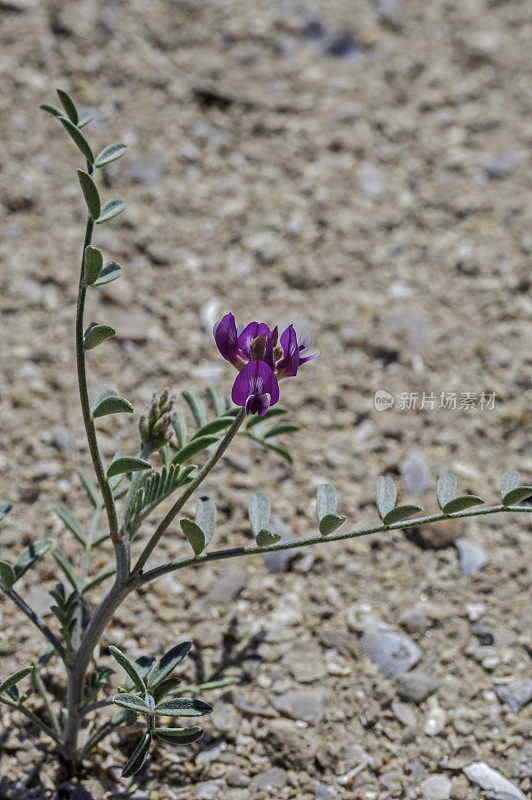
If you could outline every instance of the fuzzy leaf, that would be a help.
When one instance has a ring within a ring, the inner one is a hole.
[[[509,506],[514,505],[532,496],[532,486],[518,486],[505,494],[502,501],[504,506]]]
[[[437,489],[437,496],[438,504],[441,510],[447,503],[451,502],[455,495],[457,484],[457,480],[455,475],[451,473],[444,473],[438,478]]]
[[[131,777],[139,772],[145,763],[148,757],[151,740],[151,734],[147,731],[137,745],[137,746],[121,772],[122,777]]]
[[[472,495],[463,495],[455,498],[446,504],[442,509],[444,514],[449,514],[461,511],[474,506],[481,504],[485,502],[482,498]]]
[[[197,438],[201,436],[213,434],[217,433],[230,427],[234,423],[234,418],[229,416],[221,416],[207,423],[196,431],[192,439]]]
[[[115,337],[116,333],[115,329],[108,325],[95,323],[88,327],[84,335],[84,346],[85,350],[93,349],[109,338]]]
[[[112,462],[107,471],[107,477],[109,478],[121,474],[125,474],[136,471],[151,469],[151,464],[143,459],[125,456],[127,457],[119,457]]]
[[[205,406],[202,400],[192,393],[187,391],[183,391],[182,395],[189,407],[193,415],[198,428],[200,428],[206,424],[207,420],[207,416]]]
[[[160,660],[150,675],[148,681],[148,688],[150,692],[157,688],[163,681],[167,679],[179,663],[182,662],[189,652],[192,646],[191,642],[187,641],[178,644],[171,648]],[[165,712],[156,712],[160,714]]]
[[[220,417],[224,415],[226,410],[226,400],[222,393],[218,389],[214,387],[208,387],[207,391],[211,405],[216,416]]]
[[[67,93],[67,92],[61,89],[56,89],[57,94],[65,111],[67,116],[73,124],[77,126],[79,121],[79,116],[75,104]]]
[[[125,203],[119,199],[111,199],[103,204],[99,216],[95,220],[95,224],[101,224],[112,219],[121,213],[126,207]]]
[[[396,487],[392,478],[388,477],[379,477],[377,482],[376,497],[377,509],[380,517],[384,522],[384,517],[394,508],[396,500]]]
[[[196,522],[205,535],[205,546],[207,546],[211,540],[214,532],[216,520],[216,507],[211,499],[207,497],[200,497],[197,502],[196,509]]]
[[[97,418],[111,414],[122,413],[133,413],[134,410],[132,404],[126,399],[116,395],[112,395],[102,399],[95,407],[92,411],[92,417]]]
[[[109,650],[115,659],[126,672],[139,692],[146,693],[146,686],[142,677],[137,668],[117,647],[110,645]]]
[[[33,668],[32,666],[23,668],[12,674],[5,679],[0,684],[0,692],[5,691],[12,687],[20,681],[30,673],[32,672]]]
[[[148,715],[150,714],[150,708],[143,698],[138,695],[129,694],[125,692],[120,692],[112,698],[112,702],[117,706],[140,713]]]
[[[78,130],[84,127],[90,122],[94,119],[94,115],[86,111],[79,114],[79,120],[77,124]]]
[[[296,424],[288,423],[281,423],[270,428],[263,436],[264,440],[265,439],[288,433],[292,433],[300,430],[300,426]]]
[[[256,492],[251,495],[249,500],[248,511],[252,530],[255,537],[262,531],[268,528],[271,507],[269,499],[264,493]]]
[[[176,464],[181,464],[206,448],[218,441],[218,437],[213,435],[208,436],[203,436],[193,439],[180,449],[173,457],[171,463]]]
[[[159,715],[185,717],[201,716],[212,712],[212,707],[203,701],[193,698],[173,698],[175,699],[164,700],[155,707],[155,713]]]
[[[162,701],[162,699],[176,689],[182,682],[179,678],[174,677],[170,677],[162,681],[153,691],[153,697],[156,704]]]
[[[12,508],[12,505],[8,503],[0,503],[0,521],[7,515]]]
[[[103,268],[103,257],[100,250],[90,245],[88,245],[85,250],[84,255],[84,272],[85,282],[88,287],[94,284],[100,275]]]
[[[4,561],[0,561],[0,578],[4,586],[7,591],[11,589],[14,584],[16,580],[16,576],[14,571],[10,564]]]
[[[183,448],[186,442],[187,438],[187,428],[185,416],[181,410],[177,409],[174,416],[172,420],[172,425],[176,434],[177,439],[179,448]]]
[[[195,554],[196,555],[200,555],[206,545],[205,536],[201,528],[193,521],[185,517],[180,520],[180,525],[188,540]]]
[[[17,581],[32,566],[34,562],[49,550],[52,545],[52,541],[48,540],[43,540],[31,544],[22,551],[14,565],[14,570]]]
[[[338,528],[346,521],[346,517],[342,515],[338,515],[334,513],[335,514],[325,514],[319,522],[319,531],[322,536],[327,536],[334,532]]]
[[[267,547],[276,543],[282,539],[281,535],[273,532],[267,529],[262,529],[256,534],[255,539],[258,547],[262,548]]]
[[[147,678],[151,671],[155,662],[155,657],[149,656],[141,656],[135,660],[134,665],[136,667],[137,671],[147,685]],[[125,689],[127,693],[134,689],[133,681],[128,677],[125,683]]]
[[[182,745],[186,744],[190,744],[199,740],[203,735],[203,729],[201,729],[196,727],[186,728],[155,727],[154,730],[155,735],[161,739],[169,743]]]
[[[504,497],[511,491],[519,486],[520,478],[520,474],[517,470],[509,469],[504,474],[501,479],[500,492],[501,499],[504,505]]]
[[[420,506],[412,504],[408,504],[406,505],[398,506],[389,511],[382,520],[385,525],[389,525],[400,522],[423,510]]]
[[[335,514],[337,506],[337,494],[333,485],[329,484],[322,484],[318,486],[317,493],[316,511],[319,522],[325,516],[329,514]]]
[[[54,558],[74,589],[79,591],[79,585],[74,570],[73,566],[65,555],[59,549],[55,549],[51,552]]]
[[[86,172],[78,168],[78,178],[87,206],[90,215],[93,220],[97,220],[101,212],[101,203],[98,190],[90,175]],[[66,122],[62,118],[61,122]]]
[[[117,568],[113,567],[108,567],[103,570],[99,573],[83,587],[80,594],[85,594],[91,591],[106,580],[115,574]]]
[[[247,430],[254,427],[254,426],[280,415],[286,414],[288,410],[281,406],[276,406],[270,409],[261,417],[257,415],[252,416],[246,423],[246,428]],[[239,411],[238,406],[236,411]]]
[[[55,512],[66,526],[80,543],[84,545],[86,544],[86,540],[84,531],[81,525],[73,515],[68,508],[62,505],[57,505],[54,509]]]
[[[163,466],[160,472],[154,472],[146,473],[142,478],[130,508],[130,512],[126,521],[126,525],[130,533],[134,532],[142,520],[179,486],[185,482],[189,471],[188,467],[181,469],[176,463]]]
[[[49,103],[45,103],[40,105],[41,109],[46,111],[55,117],[59,118],[64,116],[63,110]]]
[[[125,154],[127,150],[127,146],[119,143],[115,143],[104,148],[98,155],[95,160],[94,165],[97,168],[102,167],[118,159]]]
[[[121,267],[116,262],[112,261],[105,264],[97,280],[92,285],[96,287],[104,285],[113,281],[121,277],[122,273]]]
[[[58,118],[80,151],[86,159],[88,163],[92,165],[94,161],[94,155],[89,144],[79,129],[71,120],[62,116]]]

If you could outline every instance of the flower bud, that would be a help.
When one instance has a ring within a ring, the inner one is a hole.
[[[250,352],[251,360],[263,360],[266,352],[267,338],[265,334],[261,334],[251,341],[249,350]]]
[[[142,446],[149,446],[150,451],[156,450],[162,447],[170,439],[172,430],[171,423],[174,416],[173,406],[174,406],[175,397],[169,394],[169,389],[164,389],[159,398],[155,393],[151,402],[146,409],[146,413],[142,415],[139,421],[139,429]]]

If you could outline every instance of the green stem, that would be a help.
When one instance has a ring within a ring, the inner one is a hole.
[[[33,679],[36,687],[43,701],[51,721],[53,729],[59,739],[62,736],[62,732],[59,720],[53,708],[51,700],[40,674],[37,670],[34,669],[33,674]]]
[[[67,654],[65,649],[59,640],[51,630],[35,612],[31,609],[14,589],[10,589],[6,593],[15,604],[19,607],[48,640],[52,645],[64,662],[67,660]],[[0,582],[0,588],[5,589]]]
[[[245,412],[242,407],[237,414],[234,421],[219,444],[214,453],[199,471],[194,479],[172,507],[156,529],[140,556],[131,574],[135,576],[139,575],[148,559],[166,530],[183,506],[220,459],[236,434],[245,417]]]
[[[508,506],[499,505],[475,510],[471,509],[444,515],[442,512],[388,525],[383,524],[371,527],[337,533],[324,537],[320,535],[304,538],[281,542],[262,548],[252,545],[207,553],[197,556],[187,557],[150,570],[139,577],[141,586],[165,574],[190,566],[196,566],[213,561],[263,553],[273,552],[295,548],[301,548],[317,544],[354,538],[386,531],[401,530],[447,519],[456,519],[505,512],[532,513],[532,506]],[[131,580],[135,581],[135,575],[133,571]]]

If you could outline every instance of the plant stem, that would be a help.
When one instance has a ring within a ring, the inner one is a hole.
[[[14,589],[10,589],[6,593],[14,603],[18,606],[49,641],[65,663],[67,659],[67,654],[65,649],[59,640],[51,630],[35,612],[31,609]]]
[[[305,547],[317,544],[348,539],[388,531],[399,530],[418,526],[447,519],[455,519],[478,516],[503,512],[515,512],[528,513],[532,512],[532,506],[508,506],[497,505],[478,509],[470,509],[445,515],[442,512],[388,525],[381,525],[338,533],[324,537],[320,535],[304,538],[281,542],[262,548],[253,545],[211,552],[184,558],[153,569],[140,576],[140,585],[144,585],[162,575],[190,566],[196,566],[213,561],[251,555]],[[131,580],[136,579],[133,571]]]
[[[245,417],[245,412],[242,407],[237,414],[234,421],[219,444],[216,450],[213,454],[199,471],[194,479],[172,507],[157,528],[145,547],[132,571],[132,575],[139,575],[149,557],[155,548],[163,534],[189,498],[198,487],[220,459],[236,434]]]
[[[45,723],[32,711],[21,704],[9,701],[4,695],[1,699],[1,702],[15,709],[24,715],[35,725],[53,740],[57,743],[60,748],[62,748],[62,743],[60,738],[55,734],[54,730]]]
[[[57,716],[51,702],[50,697],[47,691],[41,676],[39,672],[34,669],[33,674],[33,679],[36,687],[43,701],[56,735],[60,738],[62,734],[61,727]]]

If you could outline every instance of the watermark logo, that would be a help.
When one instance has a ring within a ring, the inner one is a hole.
[[[374,406],[377,411],[384,411],[393,407],[395,400],[394,396],[387,391],[382,389],[380,389],[375,392],[374,399]]]

